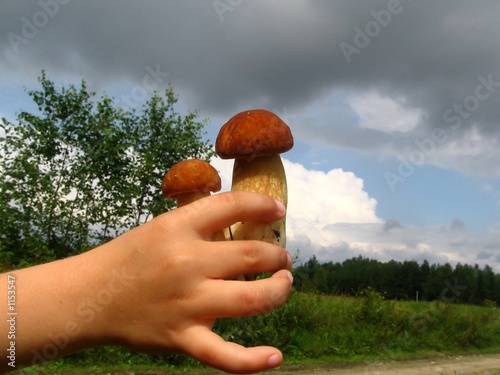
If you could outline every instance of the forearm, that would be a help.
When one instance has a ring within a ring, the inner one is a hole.
[[[105,317],[105,308],[112,296],[112,292],[108,287],[118,288],[119,280],[111,284],[113,272],[101,270],[105,263],[100,250],[94,250],[88,253],[56,262],[7,273],[0,275],[0,295],[2,306],[2,324],[6,329],[2,328],[0,340],[2,352],[10,355],[2,355],[1,370],[8,371],[54,359],[96,344],[106,344],[102,328]]]

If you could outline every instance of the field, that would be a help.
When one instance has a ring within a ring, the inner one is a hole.
[[[296,295],[288,308],[294,309],[293,304],[298,304],[294,315],[295,323],[303,329],[293,331],[291,342],[284,348],[293,356],[300,356],[316,358],[324,356],[333,356],[343,360],[360,356],[375,356],[379,358],[391,358],[400,355],[424,352],[458,351],[500,347],[500,315],[497,309],[474,306],[446,304],[439,302],[428,303],[416,302],[384,301],[377,293],[368,291],[362,298],[349,298],[303,295]]]
[[[421,353],[456,352],[482,350],[489,348],[500,348],[500,315],[497,308],[452,304],[420,302],[386,301],[377,293],[368,290],[361,298],[337,297],[309,294],[295,293],[286,305],[272,314],[241,320],[240,326],[232,322],[221,322],[218,329],[228,339],[251,345],[262,343],[274,345],[282,349],[287,357],[295,359],[328,358],[334,361],[348,361],[363,358],[389,359]]]
[[[495,306],[486,307],[433,302],[386,301],[375,292],[369,290],[359,297],[337,297],[295,292],[285,306],[269,314],[241,319],[226,319],[218,321],[214,329],[226,339],[249,346],[260,345],[274,345],[284,352],[288,368],[307,366],[356,366],[365,363],[388,363],[395,361],[453,356],[458,357],[474,354],[500,353],[500,313]],[[79,370],[104,371],[140,371],[151,370],[171,372],[175,370],[203,370],[197,362],[182,356],[149,356],[133,353],[121,348],[112,347],[89,350],[43,366],[37,369],[46,372]]]

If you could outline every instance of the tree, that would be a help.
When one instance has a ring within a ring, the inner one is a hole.
[[[458,264],[454,268],[448,263],[442,265],[436,264],[430,265],[428,261],[423,261],[421,265],[414,260],[401,262],[393,260],[384,263],[373,259],[367,259],[360,256],[348,259],[341,263],[320,263],[314,256],[306,262],[294,269],[294,285],[297,290],[307,292],[318,291],[322,293],[336,295],[350,295],[355,296],[369,289],[381,294],[386,298],[395,299],[414,299],[418,291],[419,300],[437,300],[447,303],[460,303],[489,304],[500,303],[500,274],[496,274],[489,265],[480,270],[478,265],[474,266]]]
[[[458,263],[455,267],[453,274],[453,278],[459,285],[463,286],[462,289],[457,297],[457,302],[466,303],[476,303],[475,299],[475,294],[476,274],[474,268],[470,265]]]
[[[324,293],[328,293],[330,292],[328,284],[327,272],[325,268],[326,267],[319,267],[313,277],[312,282],[318,292]]]
[[[494,300],[495,292],[496,285],[495,274],[492,269],[489,265],[486,265],[483,269],[482,271],[484,280],[484,290],[485,300]],[[484,299],[483,301],[480,301],[480,303],[484,303]]]
[[[155,92],[139,111],[126,111],[114,105],[113,99],[104,95],[96,100],[96,93],[88,91],[85,80],[78,89],[73,85],[58,87],[42,73],[39,81],[42,88],[27,92],[38,107],[38,113],[34,114],[23,111],[18,114],[16,123],[2,118],[4,134],[0,142],[4,156],[0,162],[0,223],[2,230],[0,237],[0,264],[17,267],[48,261],[81,252],[99,244],[170,209],[173,203],[161,197],[161,181],[169,167],[185,158],[200,158],[209,160],[212,155],[212,146],[202,139],[205,121],[198,121],[196,111],[182,116],[175,111],[176,95],[170,86],[163,95]]]

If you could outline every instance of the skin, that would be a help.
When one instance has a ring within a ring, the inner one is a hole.
[[[211,195],[210,192],[205,193],[201,192],[190,192],[188,193],[180,194],[172,198],[177,200],[177,208],[185,206],[194,202],[195,201]],[[218,231],[213,234],[211,239],[214,241],[222,241],[226,240],[226,238],[223,231]]]
[[[214,242],[210,240],[214,233],[238,221],[277,221],[286,215],[284,206],[268,196],[245,192],[230,192],[203,198],[191,204],[164,214],[143,225],[128,232],[104,245],[82,254],[63,260],[0,275],[0,312],[4,318],[8,312],[6,304],[8,276],[14,276],[16,289],[16,368],[11,368],[5,355],[1,355],[1,371],[8,371],[39,362],[43,359],[54,359],[89,347],[112,344],[124,346],[147,353],[184,353],[218,369],[234,373],[249,373],[261,371],[280,365],[283,358],[279,349],[264,346],[248,348],[226,341],[211,331],[216,318],[244,316],[268,312],[284,303],[290,294],[292,283],[290,269],[292,265],[291,257],[282,247],[259,241],[230,241]],[[228,280],[233,274],[275,272],[271,278],[250,282]],[[0,347],[4,353],[11,343],[3,333],[0,337]]]

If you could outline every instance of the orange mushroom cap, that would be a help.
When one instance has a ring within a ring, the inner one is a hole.
[[[294,143],[290,128],[276,115],[269,111],[261,109],[243,111],[237,114],[230,119],[221,127],[216,141],[215,148],[218,155],[223,159],[234,159],[252,156],[260,156],[283,153],[291,149]]]
[[[221,188],[221,179],[216,169],[211,165],[203,160],[195,159],[189,159],[180,162],[171,167],[164,177],[162,184],[162,193],[167,198],[174,198],[181,194],[199,192],[207,195],[211,192],[218,192]]]

